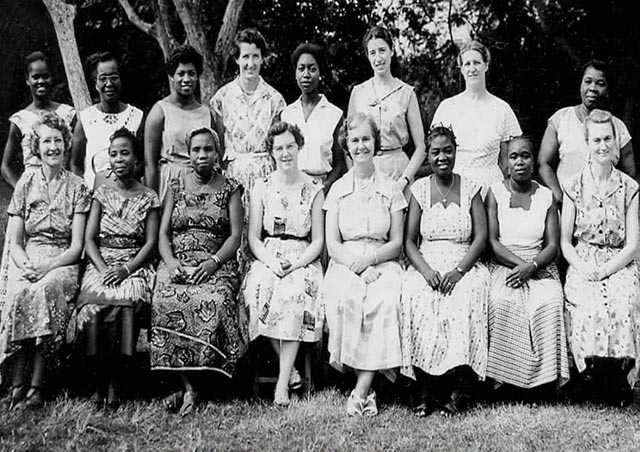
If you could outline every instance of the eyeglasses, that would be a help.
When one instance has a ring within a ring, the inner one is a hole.
[[[120,81],[120,77],[117,73],[113,75],[101,75],[97,77],[97,83],[103,85],[107,83],[107,82],[116,83]]]

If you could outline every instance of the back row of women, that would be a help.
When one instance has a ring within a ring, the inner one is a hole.
[[[183,388],[163,400],[167,407],[188,415],[198,403],[191,373],[211,369],[231,377],[250,340],[265,335],[280,358],[274,402],[288,404],[290,390],[302,385],[294,363],[300,343],[319,341],[326,317],[331,365],[356,371],[357,383],[347,402],[348,414],[375,415],[378,409],[372,383],[378,371],[393,379],[398,369],[422,388],[415,412],[424,416],[439,407],[454,414],[467,406],[473,381],[478,378],[528,388],[555,382],[559,386],[569,378],[567,336],[576,369],[598,385],[606,377],[617,401],[626,401],[637,378],[637,357],[640,350],[640,306],[635,255],[638,243],[638,189],[629,134],[623,123],[602,109],[607,89],[606,68],[596,61],[585,65],[581,81],[582,105],[562,109],[551,117],[539,153],[541,178],[548,188],[532,180],[535,151],[508,104],[486,91],[489,51],[473,40],[461,48],[459,61],[466,91],[440,103],[426,138],[414,89],[391,75],[393,44],[386,29],[373,26],[362,41],[375,75],[352,91],[347,118],[319,92],[320,75],[326,68],[320,47],[302,43],[291,55],[302,97],[290,105],[258,75],[267,44],[255,29],[242,30],[235,41],[239,78],[220,88],[208,108],[197,102],[195,93],[203,62],[193,48],[180,47],[166,63],[173,92],[154,106],[142,126],[143,112],[119,101],[120,80],[117,60],[105,53],[93,60],[93,75],[101,102],[74,116],[73,109],[48,99],[51,77],[45,57],[37,52],[28,58],[27,77],[34,102],[13,117],[1,169],[14,188],[3,261],[0,328],[0,361],[13,360],[12,388],[5,401],[9,406],[41,405],[44,365],[55,361],[57,347],[66,340],[75,344],[94,369],[95,400],[117,405],[117,383],[126,371],[141,326],[151,326],[151,369],[179,372]],[[559,245],[569,265],[563,290],[555,265]],[[25,170],[20,177],[9,164],[21,152]],[[432,175],[414,181],[426,155]],[[73,173],[65,170],[65,150],[71,145]],[[326,245],[330,259],[324,275],[320,257]],[[143,163],[146,188],[135,178]],[[153,258],[156,247],[162,260],[155,271]],[[414,150],[410,160],[403,150],[409,144]],[[144,153],[135,137],[144,134]],[[73,140],[67,129],[75,123]]]

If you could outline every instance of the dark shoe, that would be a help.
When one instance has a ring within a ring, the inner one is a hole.
[[[432,401],[424,401],[419,404],[412,409],[413,413],[418,417],[422,418],[427,417],[433,413],[437,409],[437,405]]]
[[[37,386],[31,386],[28,392],[24,401],[25,407],[31,409],[36,409],[42,407],[44,402],[40,388]]]
[[[4,398],[0,402],[0,407],[4,410],[9,410],[15,407],[19,403],[24,400],[26,393],[26,387],[23,383],[18,385],[12,386],[10,393]]]
[[[471,399],[469,395],[456,391],[454,391],[451,396],[451,399],[443,406],[442,410],[443,414],[448,415],[458,415],[466,411],[470,403]]]
[[[169,412],[173,413],[177,413],[180,408],[182,404],[184,394],[183,391],[177,391],[168,396],[161,401],[163,405]]]

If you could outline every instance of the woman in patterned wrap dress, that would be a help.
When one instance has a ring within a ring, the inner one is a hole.
[[[243,217],[240,185],[215,171],[219,146],[217,134],[209,128],[201,127],[188,132],[187,142],[194,171],[185,177],[171,180],[163,207],[159,239],[159,249],[162,260],[157,273],[157,282],[152,304],[151,370],[178,371],[185,391],[176,392],[165,399],[164,404],[170,410],[179,410],[180,415],[185,416],[193,411],[197,402],[197,395],[189,373],[202,370],[217,371],[228,377],[232,377],[237,362],[247,349],[247,321],[244,307],[236,300],[240,284],[240,277],[235,257],[239,244]]]

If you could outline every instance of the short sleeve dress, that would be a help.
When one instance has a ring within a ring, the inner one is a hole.
[[[385,370],[388,377],[395,378],[393,370],[402,364],[400,329],[400,299],[403,270],[398,262],[393,260],[373,265],[381,276],[368,285],[362,277],[332,258],[329,264],[323,284],[323,294],[329,331],[329,343],[330,363],[340,371],[346,366],[353,369],[373,371]],[[332,185],[324,205],[325,211],[337,213],[339,230],[343,240],[342,245],[355,256],[367,255],[387,243],[390,231],[392,214],[406,209],[407,203],[402,193],[394,188],[394,181],[377,170],[370,186],[363,190],[356,189],[353,168]]]
[[[439,376],[459,366],[468,366],[481,378],[485,378],[487,359],[487,305],[489,274],[487,268],[478,261],[461,278],[449,296],[432,289],[421,274],[410,264],[404,278],[402,294],[402,341],[403,361],[402,374],[415,379],[414,366],[430,375]],[[431,176],[417,180],[411,187],[412,194],[422,209],[420,224],[421,243],[419,248],[422,255],[431,268],[443,274],[453,269],[467,253],[473,238],[471,211],[472,198],[481,190],[478,184],[460,175],[460,205],[450,203],[445,208],[441,202],[431,205]]]
[[[291,341],[314,342],[321,339],[324,320],[324,310],[319,293],[319,287],[322,280],[322,270],[319,259],[280,278],[273,273],[262,261],[254,260],[246,276],[242,291],[242,297],[249,310],[249,331],[251,341],[259,336]],[[322,186],[317,180],[305,175],[303,179],[285,192],[275,185],[270,176],[254,185],[254,195],[261,192],[263,201],[263,222],[264,246],[277,257],[293,262],[302,255],[310,244],[312,222],[311,213],[312,205]]]

